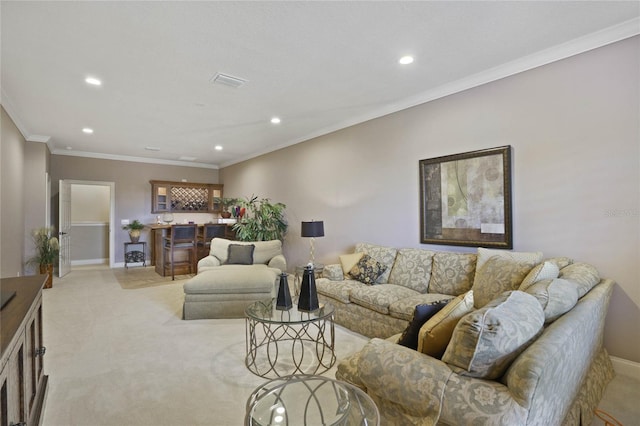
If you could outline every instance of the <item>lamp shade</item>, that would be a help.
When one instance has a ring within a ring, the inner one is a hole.
[[[301,229],[301,237],[324,237],[324,228],[323,221],[311,221],[309,222],[302,222]]]

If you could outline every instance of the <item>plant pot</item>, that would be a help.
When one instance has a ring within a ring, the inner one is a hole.
[[[221,212],[221,217],[224,218],[229,218],[231,217],[231,213],[228,211],[225,211]]]
[[[52,288],[53,268],[53,264],[40,264],[39,266],[39,270],[40,274],[47,274],[48,276],[44,286],[44,288]]]
[[[136,243],[139,241],[140,235],[140,230],[130,230],[129,233],[130,239],[132,243]]]

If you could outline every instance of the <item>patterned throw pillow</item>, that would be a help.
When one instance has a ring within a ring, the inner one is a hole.
[[[339,258],[342,269],[344,275],[348,275],[350,271],[358,262],[362,257],[364,253],[353,253],[351,254],[347,254],[339,256]]]
[[[228,247],[228,251],[227,264],[253,265],[253,256],[255,245],[251,244],[244,245],[236,244],[230,244]]]
[[[557,265],[552,262],[546,261],[534,267],[523,280],[518,289],[518,290],[522,291],[526,291],[527,288],[540,281],[549,279],[553,279],[558,277],[560,271]]]
[[[374,284],[378,278],[386,271],[387,267],[383,265],[365,253],[355,266],[349,271],[349,275],[356,280],[366,284]]]
[[[536,337],[543,327],[544,321],[544,315],[541,307],[535,297],[520,291],[512,291],[504,293],[483,308],[466,315],[457,323],[450,342],[441,360],[450,365],[453,371],[461,375],[492,380],[502,376],[512,362]]]
[[[415,306],[413,317],[407,328],[405,329],[397,343],[403,346],[416,350],[418,346],[418,335],[421,327],[434,315],[447,305],[447,302],[440,302],[433,304],[423,304]]]

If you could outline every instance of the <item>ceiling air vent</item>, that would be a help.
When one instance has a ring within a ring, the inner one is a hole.
[[[241,87],[243,85],[247,82],[247,80],[222,73],[218,73],[209,81],[213,83],[224,85],[235,88]]]

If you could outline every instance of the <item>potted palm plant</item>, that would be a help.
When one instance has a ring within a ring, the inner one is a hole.
[[[60,249],[58,239],[55,235],[55,229],[52,227],[43,227],[32,230],[32,239],[34,244],[35,252],[34,256],[32,256],[26,263],[33,266],[38,265],[40,274],[47,274],[48,276],[44,288],[52,288],[53,268],[54,264],[58,261]]]
[[[288,225],[284,216],[284,212],[286,205],[282,203],[273,203],[267,198],[260,199],[256,196],[242,200],[237,200],[240,206],[246,210],[246,214],[233,226],[237,239],[243,241],[254,241],[283,240],[287,230]]]
[[[130,223],[122,227],[123,230],[128,230],[131,242],[136,243],[139,241],[141,230],[146,226],[140,222],[138,221],[140,220],[135,219]]]

